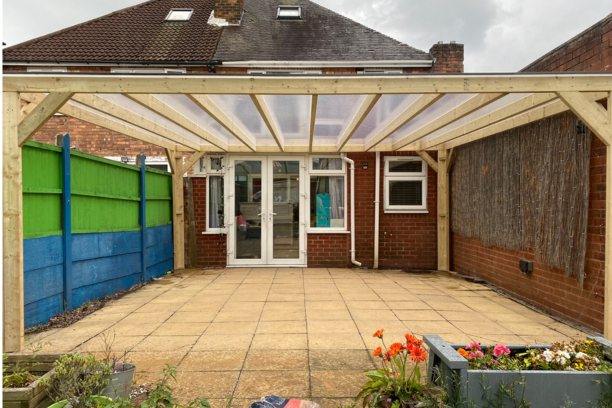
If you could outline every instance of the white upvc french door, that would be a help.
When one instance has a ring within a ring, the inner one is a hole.
[[[229,207],[228,222],[228,264],[232,266],[247,265],[251,266],[278,265],[289,266],[306,264],[305,250],[305,173],[304,158],[299,156],[234,156],[229,158],[228,197]]]

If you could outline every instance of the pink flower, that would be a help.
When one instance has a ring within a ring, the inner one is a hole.
[[[469,360],[470,359],[474,359],[475,358],[475,354],[472,352],[471,351],[468,355]]]
[[[484,353],[483,355],[482,351],[477,351],[476,354],[476,356],[481,357],[483,357]]]
[[[505,354],[505,355],[509,355],[510,354],[510,350],[503,344],[497,344],[495,347],[493,352],[496,357],[499,357]]]
[[[496,360],[494,359],[492,360],[494,364],[498,364],[500,363]]]
[[[481,350],[480,345],[479,347],[478,343],[474,342],[474,343],[467,344],[466,347],[467,350]]]

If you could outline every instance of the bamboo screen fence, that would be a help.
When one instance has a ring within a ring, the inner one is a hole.
[[[577,131],[579,120],[571,113],[565,113],[459,147],[451,176],[451,230],[463,237],[479,239],[485,247],[496,246],[516,250],[534,249],[538,261],[565,271],[566,275],[575,277],[583,285],[588,211],[591,132],[587,129],[582,132]]]

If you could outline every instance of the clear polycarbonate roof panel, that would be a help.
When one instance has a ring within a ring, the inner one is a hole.
[[[98,96],[140,116],[179,135],[197,143],[204,144],[204,142],[201,138],[150,110],[136,102],[120,94],[99,94]]]
[[[488,105],[444,127],[421,139],[417,142],[424,142],[455,129],[456,129],[466,124],[489,114],[495,111],[503,108],[513,103],[530,95],[531,94],[520,93],[507,95]]]
[[[134,125],[130,123],[116,118],[112,116],[96,110],[88,107],[82,104],[75,101],[69,101],[67,104],[75,106],[81,109],[95,114],[108,120],[116,123],[139,131],[161,141],[168,141],[168,139],[163,138],[153,133]]]
[[[390,142],[395,142],[401,139],[437,119],[475,96],[477,94],[446,94],[435,103],[409,122],[392,134],[389,138]]]
[[[267,140],[275,142],[269,130],[252,100],[250,96],[246,95],[208,95],[211,100],[238,126],[255,141]]]
[[[320,95],[318,99],[315,125],[314,132],[314,142],[318,144],[329,145],[335,145],[340,137],[345,131],[359,109],[366,97],[365,95]]]
[[[230,145],[244,145],[222,126],[185,95],[167,94],[157,94],[153,96],[176,111],[184,116],[209,133]]]
[[[422,95],[409,95],[399,94],[397,95],[385,95],[381,96],[377,103],[351,138],[348,144],[362,144],[373,137],[381,131],[402,112],[418,99]]]
[[[284,140],[290,144],[297,145],[308,145],[309,139],[310,120],[312,97],[307,95],[265,95],[264,99],[279,130]]]

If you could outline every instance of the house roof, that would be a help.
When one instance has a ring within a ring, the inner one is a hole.
[[[208,61],[212,59],[222,29],[208,25],[208,20],[214,6],[214,0],[151,0],[141,4],[114,12],[104,16],[7,48],[3,50],[4,60],[101,61],[169,62],[186,61]],[[195,10],[189,22],[173,23],[163,22],[172,8],[191,8]]]
[[[245,12],[240,26],[225,27],[214,58],[223,61],[345,61],[432,60],[430,54],[416,49],[400,42],[308,0],[245,0]],[[276,20],[278,5],[298,5],[302,7],[301,20]]]
[[[241,26],[217,27],[207,24],[214,6],[214,0],[152,0],[4,49],[3,54],[5,61],[56,61],[167,62],[252,61],[432,61],[430,54],[413,48],[308,0],[245,0],[245,11]],[[282,5],[300,5],[302,9],[302,19],[298,21],[280,21],[276,20],[277,6]],[[188,23],[168,23],[164,21],[171,8],[192,8],[196,11]]]

